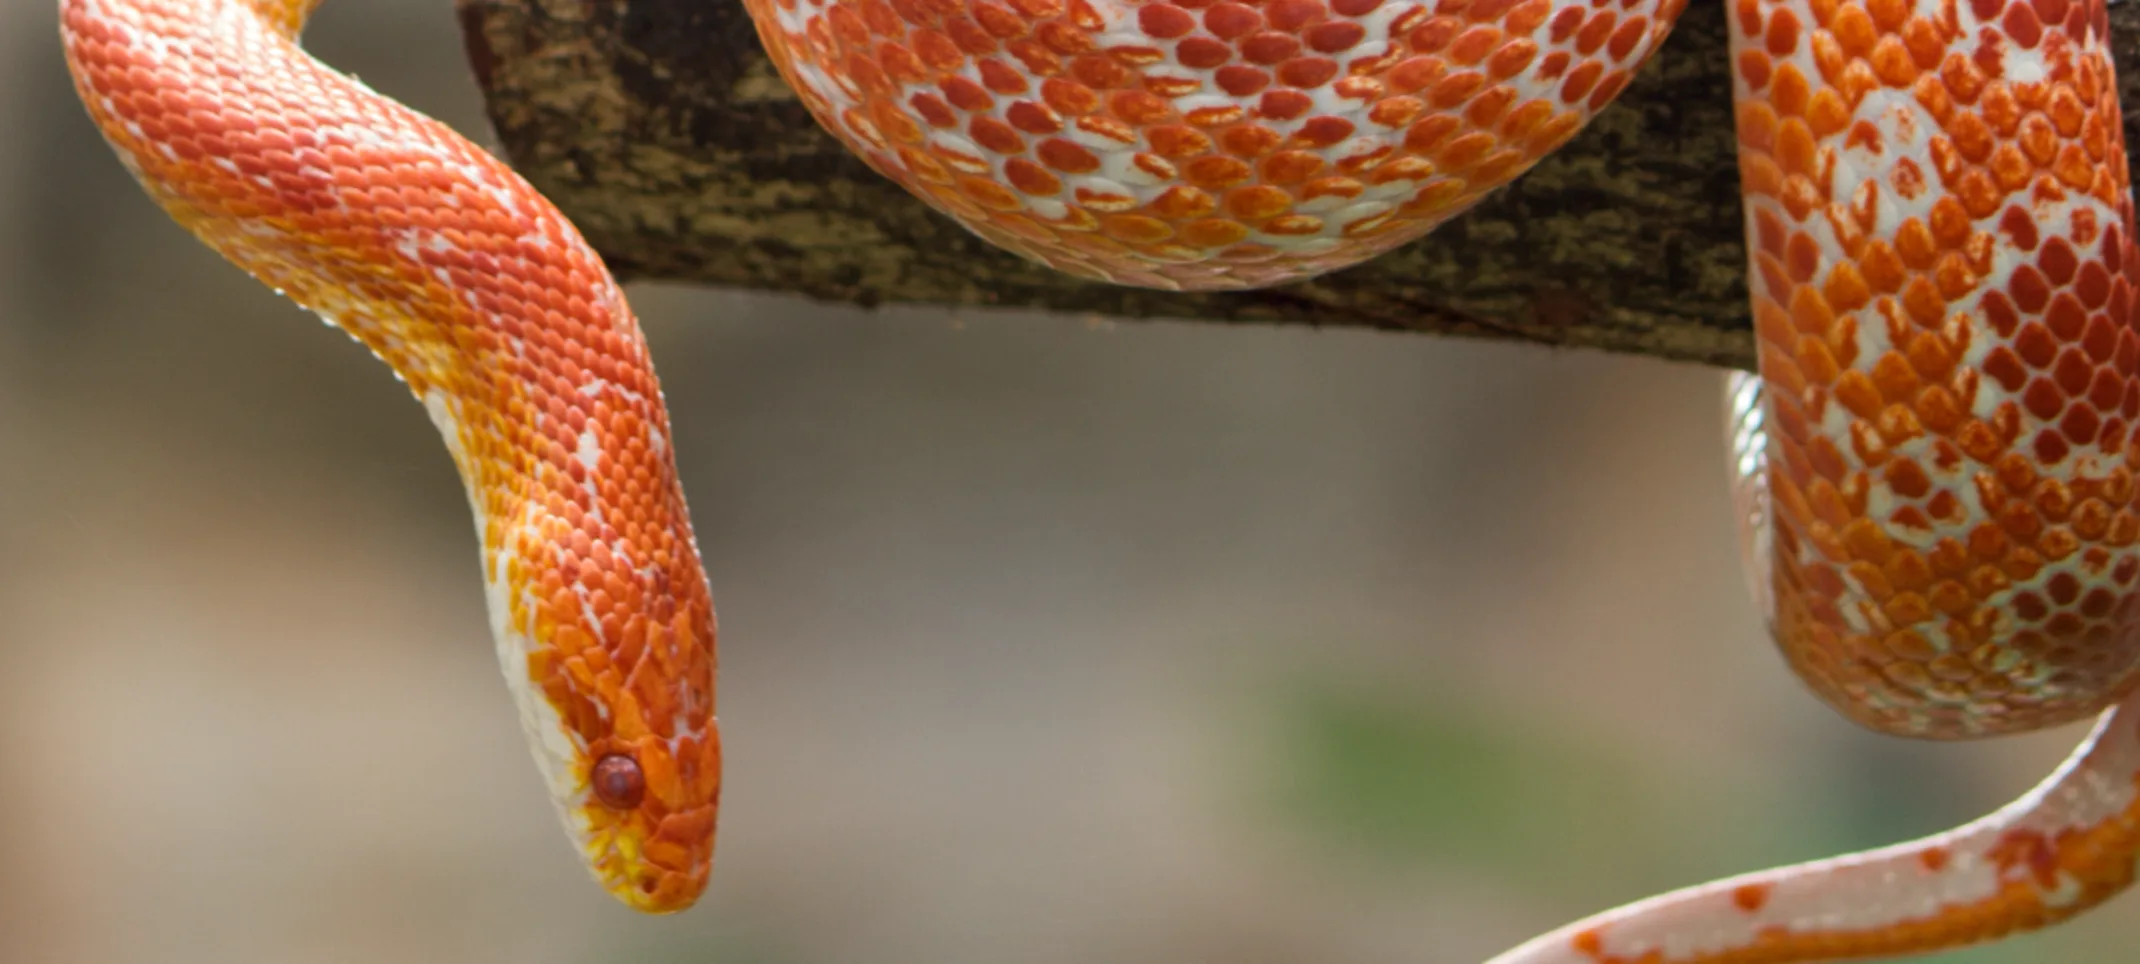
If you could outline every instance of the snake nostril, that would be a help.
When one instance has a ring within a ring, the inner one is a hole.
[[[632,809],[637,807],[643,798],[646,786],[644,774],[638,763],[628,755],[610,754],[599,759],[591,769],[590,782],[595,796],[603,805],[616,809]]]

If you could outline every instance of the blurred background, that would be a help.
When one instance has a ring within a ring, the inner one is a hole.
[[[1771,652],[1743,590],[1729,520],[1716,371],[1639,359],[1432,338],[825,306],[781,297],[643,286],[631,292],[655,346],[720,616],[729,772],[715,884],[699,910],[666,920],[637,917],[595,889],[559,833],[497,674],[460,483],[423,412],[366,352],[240,275],[179,231],[127,179],[72,99],[45,2],[0,6],[0,590],[0,961],[21,962],[322,962],[1134,964],[1474,963],[1564,921],[1680,884],[1914,837],[1985,813],[2048,773],[2080,729],[1976,745],[1907,744],[1854,730],[1803,692]],[[486,140],[447,0],[329,2],[309,35],[322,57]],[[2130,897],[2051,934],[1936,959],[1943,964],[2131,962],[2140,920]]]

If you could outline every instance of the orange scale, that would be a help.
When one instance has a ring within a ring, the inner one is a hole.
[[[1184,185],[1171,186],[1144,206],[1146,211],[1155,216],[1171,220],[1182,220],[1201,217],[1215,211],[1217,204],[1216,199],[1207,191]]]
[[[1176,98],[1195,93],[1203,89],[1203,81],[1193,77],[1179,77],[1159,75],[1147,75],[1144,80],[1144,85],[1147,90],[1164,97]]]
[[[1348,20],[1321,22],[1303,31],[1303,39],[1309,48],[1320,53],[1333,54],[1341,53],[1352,48],[1365,38],[1366,29],[1358,23]]]
[[[1298,55],[1302,45],[1298,39],[1288,34],[1270,30],[1266,30],[1243,39],[1239,43],[1237,48],[1242,56],[1251,63],[1267,66],[1273,66]]]
[[[979,2],[972,5],[972,15],[981,28],[999,40],[1010,40],[1024,37],[1029,33],[1030,25],[1024,17],[1006,7],[994,3]]]
[[[1141,215],[1122,214],[1109,216],[1101,219],[1101,229],[1107,236],[1131,245],[1151,245],[1170,240],[1175,237],[1175,229],[1165,221]]]
[[[1381,82],[1365,76],[1349,76],[1338,80],[1331,84],[1330,91],[1341,99],[1359,101],[1364,103],[1378,100],[1386,93],[1386,87]]]
[[[1437,12],[1419,4],[1409,4],[1389,23],[1388,36],[1395,37],[1405,35],[1435,16]]]
[[[1425,56],[1415,56],[1401,62],[1390,70],[1389,83],[1392,90],[1401,94],[1418,92],[1435,83],[1448,70],[1442,59]]]
[[[1339,66],[1335,61],[1325,57],[1297,57],[1279,64],[1273,73],[1278,82],[1291,87],[1303,89],[1318,88],[1331,82],[1339,73]]]
[[[1019,40],[1006,44],[1006,49],[1031,76],[1043,78],[1058,75],[1064,70],[1063,59],[1042,43],[1034,40]]]
[[[1482,24],[1468,29],[1449,42],[1445,56],[1449,62],[1466,67],[1477,66],[1500,48],[1505,37],[1503,31],[1495,25]]]
[[[1136,248],[1139,257],[1147,261],[1173,266],[1195,267],[1205,262],[1205,255],[1202,249],[1178,244],[1155,244]]]
[[[1487,82],[1484,74],[1476,71],[1465,71],[1446,76],[1435,82],[1427,94],[1428,103],[1439,109],[1452,109],[1466,101],[1479,91]],[[1594,61],[1578,67],[1577,74],[1585,76],[1580,83],[1583,92],[1587,92],[1600,68]],[[1563,88],[1563,97],[1571,103],[1583,95],[1573,92],[1574,77]]]
[[[1369,51],[1379,49],[1378,53],[1355,57],[1346,64],[1347,73],[1357,77],[1383,77],[1391,71],[1409,55],[1401,46],[1384,41],[1369,45]]]
[[[1238,106],[1211,106],[1192,110],[1184,116],[1193,125],[1204,127],[1218,127],[1240,122],[1247,117],[1247,112]]]
[[[906,27],[905,21],[891,5],[883,0],[846,0],[857,11],[861,20],[871,32],[881,37],[897,39],[904,37]]]
[[[1371,169],[1396,153],[1397,149],[1394,145],[1382,144],[1371,149],[1341,157],[1336,166],[1338,171],[1343,174],[1357,176]]]
[[[1430,183],[1424,187],[1411,199],[1400,205],[1396,212],[1398,217],[1436,220],[1447,215],[1452,208],[1466,200],[1467,191],[1462,181],[1453,178]]]
[[[1067,205],[1060,217],[1050,219],[1044,218],[1040,220],[1054,230],[1078,233],[1088,233],[1100,231],[1100,219],[1091,211],[1081,206]]]
[[[1518,150],[1505,148],[1481,159],[1471,170],[1470,177],[1481,184],[1498,184],[1514,177],[1533,158]]]
[[[1213,155],[1206,155],[1196,159],[1183,166],[1183,175],[1192,185],[1209,190],[1222,189],[1248,181],[1253,175],[1252,169],[1245,163],[1235,158]]]
[[[1114,259],[1125,258],[1131,254],[1131,249],[1119,242],[1102,234],[1096,233],[1082,233],[1068,236],[1062,239],[1072,250],[1090,256]]]
[[[839,43],[852,46],[868,44],[870,31],[854,7],[847,4],[839,4],[829,10],[816,21],[829,29],[832,37]]]
[[[1187,36],[1197,25],[1197,18],[1181,7],[1168,3],[1161,2],[1146,4],[1137,8],[1136,19],[1139,29],[1145,34],[1156,39],[1171,40]]]
[[[916,93],[909,99],[908,103],[925,123],[937,128],[951,128],[957,126],[957,116],[944,100],[930,93]]]
[[[1059,240],[1060,236],[1029,218],[1019,214],[1001,214],[990,219],[993,224],[1010,235],[1037,244],[1048,245]]]
[[[1175,60],[1183,66],[1195,69],[1212,69],[1228,63],[1233,57],[1233,48],[1222,42],[1208,37],[1190,37],[1179,42],[1175,47]]]
[[[871,106],[872,119],[876,127],[887,135],[891,141],[904,145],[917,145],[925,142],[926,134],[914,119],[888,101],[879,101]],[[908,152],[907,147],[899,147],[894,149],[903,154]]]
[[[1463,28],[1462,22],[1451,16],[1436,16],[1430,19],[1426,19],[1402,32],[1406,44],[1417,54],[1441,54]],[[1581,11],[1570,11],[1579,17]],[[1393,35],[1398,35],[1398,31],[1393,30]]]
[[[1130,195],[1111,190],[1098,189],[1090,185],[1080,185],[1074,189],[1074,199],[1081,206],[1092,210],[1106,212],[1124,212],[1134,209],[1137,205],[1137,199]]]
[[[1097,90],[1108,90],[1128,87],[1136,78],[1134,73],[1111,58],[1097,53],[1079,55],[1072,59],[1069,65],[1070,76],[1083,86]]]
[[[1210,6],[1203,15],[1204,28],[1219,40],[1232,41],[1264,29],[1265,23],[1263,15],[1250,6],[1235,2],[1220,2]]]
[[[1281,250],[1266,244],[1252,242],[1236,245],[1215,253],[1214,258],[1232,264],[1258,264],[1271,262],[1283,257],[1285,253]]]
[[[1490,88],[1474,98],[1463,110],[1464,119],[1470,126],[1484,130],[1492,128],[1518,96],[1514,87],[1504,85]]]
[[[1010,0],[1011,6],[1027,18],[1034,21],[1048,20],[1064,16],[1068,8],[1063,0]]]
[[[974,142],[984,148],[1003,155],[1021,154],[1026,148],[1025,140],[1008,124],[988,116],[977,116],[970,122],[967,132]]]
[[[927,28],[935,25],[941,21],[941,15],[919,0],[890,0],[890,6],[903,22],[911,28],[916,27]]]
[[[1647,17],[1636,15],[1622,22],[1607,41],[1606,51],[1614,60],[1625,61],[1649,34],[1651,25]],[[1797,35],[1797,22],[1788,7],[1779,6],[1770,21],[1767,46],[1770,53],[1777,56],[1785,56],[1795,51]]]
[[[1475,131],[1460,136],[1444,145],[1435,154],[1436,166],[1442,170],[1453,172],[1464,171],[1486,156],[1499,143],[1491,134]]]
[[[924,189],[937,204],[955,217],[969,224],[989,217],[988,212],[968,196],[961,188],[958,183],[949,186],[923,185]]]
[[[1273,218],[1290,210],[1294,201],[1289,193],[1274,186],[1257,184],[1237,189],[1227,193],[1224,202],[1225,210],[1234,217],[1246,221],[1261,221]]]
[[[1422,157],[1406,155],[1384,161],[1367,172],[1367,183],[1379,185],[1401,180],[1423,181],[1438,172],[1436,166]]]
[[[1237,244],[1247,237],[1249,231],[1247,227],[1233,220],[1220,218],[1203,218],[1180,225],[1178,235],[1182,242],[1204,248],[1219,248]]]
[[[1051,108],[1065,115],[1074,116],[1082,115],[1098,109],[1100,102],[1099,95],[1089,87],[1070,79],[1052,77],[1042,82],[1041,93],[1043,101]]]
[[[976,65],[981,78],[982,85],[995,94],[1010,96],[1024,95],[1031,88],[1024,74],[1000,60],[993,58],[982,58]]]
[[[1395,218],[1395,211],[1389,211],[1348,222],[1341,227],[1341,233],[1348,238],[1358,238],[1371,237],[1397,228],[1401,225]]]
[[[1604,77],[1588,98],[1588,105],[1593,112],[1601,110],[1620,94],[1631,80],[1633,75],[1625,70],[1615,70]]]
[[[2054,96],[2043,116],[2049,119],[2043,122],[2051,125],[2058,135],[2068,138],[2076,136],[2080,133],[2087,119],[2087,112],[2079,97],[2068,88],[2061,87]],[[2028,120],[2036,120],[2040,115],[2032,115]]]
[[[1256,111],[1260,117],[1273,120],[1290,120],[1302,116],[1314,107],[1314,99],[1296,90],[1275,90],[1267,92],[1260,98]]]
[[[945,32],[962,51],[970,56],[980,56],[995,53],[999,48],[998,42],[974,20],[964,16],[956,16],[943,21],[942,26]]]
[[[1062,21],[1052,21],[1042,25],[1037,32],[1037,38],[1041,44],[1054,53],[1065,56],[1074,56],[1094,51],[1097,47],[1092,35],[1076,27]]]
[[[1090,173],[1099,169],[1099,159],[1088,149],[1072,141],[1058,137],[1051,137],[1039,142],[1033,152],[1040,162],[1058,171],[1074,174]]]
[[[1169,101],[1164,98],[1143,90],[1127,90],[1114,93],[1107,100],[1108,108],[1120,122],[1136,126],[1146,126],[1171,122],[1180,116]]]
[[[899,148],[899,163],[905,166],[905,174],[910,174],[928,184],[950,184],[953,175],[926,150],[914,150],[914,148]]]
[[[1310,215],[1292,214],[1269,219],[1258,226],[1258,230],[1266,234],[1281,236],[1306,236],[1318,234],[1324,229],[1324,219]]]
[[[1321,0],[1272,0],[1265,6],[1265,12],[1271,26],[1275,29],[1290,32],[1297,32],[1308,26],[1321,22],[1327,18],[1327,9]]]
[[[1574,44],[1579,55],[1587,57],[1594,55],[1610,38],[1618,21],[1618,15],[1609,10],[1598,10],[1575,33]]]
[[[1062,190],[1063,184],[1056,175],[1030,160],[1021,157],[1008,160],[1004,168],[1005,179],[1015,188],[1029,195],[1045,197],[1055,195]]]
[[[1155,180],[1174,180],[1181,175],[1181,170],[1158,154],[1132,154],[1129,164]]]
[[[1376,125],[1391,128],[1403,128],[1414,122],[1425,109],[1425,103],[1416,97],[1403,96],[1384,99],[1376,103],[1367,113],[1367,119]]]
[[[1277,149],[1285,140],[1282,136],[1269,128],[1252,124],[1243,124],[1224,129],[1218,138],[1220,145],[1230,154],[1244,158],[1255,158],[1264,156]]]

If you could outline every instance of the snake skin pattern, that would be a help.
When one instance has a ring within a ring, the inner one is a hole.
[[[2140,848],[2140,492],[2140,350],[2132,212],[2103,0],[1722,0],[1728,7],[1759,378],[1735,383],[1732,408],[1741,530],[1756,597],[1788,662],[1820,696],[1866,727],[1919,738],[1978,738],[2102,716],[2075,757],[2027,797],[1969,826],[1898,847],[1707,884],[1618,909],[1530,941],[1492,964],[1788,964],[1916,953],[1979,942],[2069,917],[2128,886]],[[293,45],[310,0],[61,0],[63,31],[83,99],[121,157],[180,222],[260,278],[342,325],[395,367],[432,412],[465,476],[479,523],[499,651],[566,820],[603,882],[634,907],[675,910],[704,886],[719,779],[712,705],[712,614],[668,452],[666,419],[638,331],[614,284],[562,217],[501,165],[441,128],[316,65]],[[1174,290],[1259,287],[1342,268],[1426,233],[1568,140],[1621,90],[1671,28],[1680,0],[746,0],[774,62],[819,120],[873,166],[990,241],[1084,278]]]
[[[452,453],[473,509],[495,641],[539,764],[571,835],[604,886],[630,905],[650,912],[684,909],[703,891],[710,863],[722,757],[714,716],[714,626],[710,598],[670,452],[668,418],[639,327],[614,280],[567,220],[504,165],[450,130],[311,60],[294,43],[312,0],[61,0],[64,47],[83,102],[126,166],[179,223],[256,278],[348,332],[387,363],[425,405]]]
[[[1353,264],[1417,238],[1523,172],[1573,135],[1619,92],[1676,19],[1681,0],[1586,4],[1533,0],[1482,0],[1434,5],[1398,0],[1182,0],[1134,3],[1085,0],[745,0],[777,65],[818,119],[872,166],[995,244],[1081,277],[1170,290],[1275,285]]]

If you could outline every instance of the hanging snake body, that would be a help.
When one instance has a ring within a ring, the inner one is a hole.
[[[128,168],[177,221],[249,273],[350,333],[388,363],[429,411],[453,455],[474,512],[495,642],[536,755],[567,825],[599,880],[626,902],[649,911],[688,907],[707,880],[721,755],[713,714],[714,627],[708,591],[673,464],[666,413],[637,323],[600,259],[562,215],[501,163],[446,128],[311,60],[294,43],[310,0],[66,0],[60,7],[65,44],[82,99]]]
[[[1495,964],[1785,964],[1913,953],[1977,942],[2069,917],[2129,885],[2140,849],[2140,313],[2127,165],[2103,0],[1717,0],[1727,2],[1758,377],[1736,382],[1732,407],[1742,538],[1755,595],[1788,662],[1820,696],[1860,724],[1903,736],[1964,739],[2102,717],[2082,749],[2033,793],[1979,822],[1911,844],[1689,888],[1570,925],[1497,958]],[[687,907],[706,882],[720,781],[710,602],[671,459],[667,418],[637,325],[610,275],[561,214],[503,165],[448,131],[310,60],[294,41],[315,0],[60,0],[62,34],[81,97],[124,163],[179,222],[246,270],[347,330],[393,366],[433,415],[468,485],[501,661],[566,824],[604,886],[641,910]],[[1168,289],[1253,288],[1324,273],[1422,236],[1578,133],[1667,37],[1682,0],[746,0],[773,61],[822,124],[878,170],[992,242],[1088,279]]]

